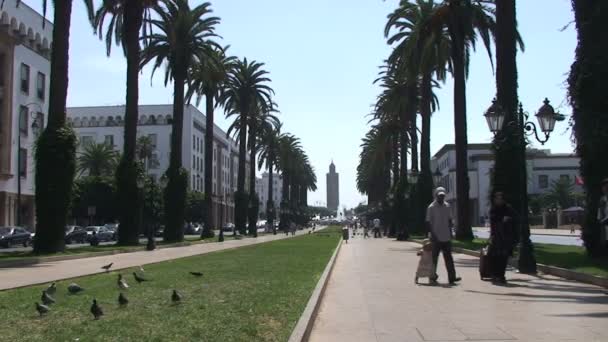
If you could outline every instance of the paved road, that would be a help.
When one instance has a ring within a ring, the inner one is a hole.
[[[549,276],[535,277],[508,272],[509,286],[496,286],[478,279],[478,258],[455,254],[456,269],[463,280],[459,286],[447,287],[445,268],[440,260],[438,271],[440,286],[430,286],[424,284],[414,285],[414,276],[418,260],[416,255],[419,245],[386,239],[362,239],[358,237],[342,245],[322,303],[311,334],[310,342],[359,341],[390,342],[405,341],[411,342],[434,341],[522,341],[529,342],[552,341],[591,342],[608,341],[608,298],[600,288]]]
[[[32,247],[15,246],[10,248],[0,248],[0,254],[4,253],[17,252],[24,252],[31,251]],[[81,247],[90,246],[90,243],[75,243],[66,245],[66,248],[72,249],[73,248],[77,248]],[[185,239],[196,239],[201,235],[185,235]],[[100,242],[100,245],[112,245],[116,243],[115,241],[111,241],[107,242]],[[144,245],[147,241],[147,238],[140,238],[140,243]],[[156,237],[155,240],[158,241],[162,241],[162,237]],[[262,229],[258,229],[258,233],[262,233],[266,230]],[[214,235],[219,236],[219,230],[216,230]],[[232,233],[225,233],[226,236],[232,235]]]
[[[568,236],[546,235],[540,235],[532,234],[531,237],[532,242],[536,243],[555,244],[562,245],[583,246],[583,241],[577,236]],[[475,236],[481,238],[488,238],[490,233],[486,231],[474,230]]]
[[[37,263],[32,265],[18,267],[0,268],[0,290],[37,284],[47,283],[58,280],[71,278],[104,272],[100,267],[109,263],[114,263],[112,270],[122,269],[196,255],[227,249],[251,245],[289,238],[292,237],[284,234],[269,234],[255,238],[250,238],[214,243],[198,244],[182,247],[156,249],[152,251],[144,251],[94,257],[89,258]],[[296,231],[296,235],[308,234],[310,229]],[[317,231],[326,228],[320,226]]]

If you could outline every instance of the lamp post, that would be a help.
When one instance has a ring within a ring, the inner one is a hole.
[[[21,155],[21,127],[20,123],[24,114],[20,110],[19,115],[19,122],[17,132],[17,189],[17,206],[16,225],[20,227],[22,222],[21,193],[21,162],[22,164]],[[26,117],[30,116],[32,120],[32,124],[31,126],[33,134],[37,137],[39,132],[43,125],[43,123],[38,123],[39,119],[38,114],[32,111],[32,112],[25,113]],[[42,113],[42,109],[40,105],[36,103],[30,103],[23,106],[27,108],[32,105],[37,106]],[[27,131],[27,126],[25,128]],[[26,161],[27,164],[27,158]]]
[[[547,142],[551,133],[554,129],[556,121],[562,121],[564,116],[555,112],[548,99],[546,97],[543,103],[536,115],[538,123],[538,127],[545,137],[540,137],[536,124],[529,120],[529,115],[523,111],[521,103],[515,121],[510,122],[505,126],[506,113],[495,98],[484,115],[490,130],[495,136],[499,132],[504,132],[506,136],[512,132],[516,135],[517,147],[520,152],[519,192],[520,196],[519,220],[520,238],[518,268],[521,273],[527,273],[532,274],[536,273],[536,263],[533,245],[530,239],[530,230],[528,218],[527,175],[526,148],[528,144],[526,136],[533,136],[537,141],[543,145]],[[512,130],[504,129],[506,127]]]
[[[433,180],[436,187],[441,183],[442,178],[442,174],[439,169],[438,166],[433,174]]]

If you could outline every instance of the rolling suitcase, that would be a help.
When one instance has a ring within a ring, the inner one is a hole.
[[[491,278],[492,276],[490,257],[488,254],[488,247],[486,247],[481,250],[479,261],[479,271],[480,277],[483,281],[483,279]]]

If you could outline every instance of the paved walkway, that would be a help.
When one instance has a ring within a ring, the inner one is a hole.
[[[517,341],[533,342],[542,341],[608,341],[608,297],[600,288],[547,276],[537,277],[508,272],[507,277],[510,281],[509,286],[497,286],[479,279],[477,258],[456,254],[455,261],[457,271],[463,278],[462,284],[451,288],[446,285],[446,274],[443,262],[439,263],[440,286],[414,285],[414,276],[418,259],[416,255],[419,245],[407,242],[398,242],[387,239],[363,239],[358,236],[342,246],[312,331],[310,341],[376,341],[381,342],[404,341]]]
[[[580,229],[575,229],[575,233],[571,233],[570,229],[545,229],[531,228],[530,231],[532,235],[545,235],[564,236],[579,237],[581,232],[580,233]],[[472,229],[476,230],[481,231],[489,231],[489,228],[485,227],[475,227]]]
[[[0,268],[0,290],[37,284],[47,283],[58,280],[99,273],[103,271],[100,267],[113,262],[112,270],[127,268],[154,263],[227,249],[251,245],[288,238],[285,234],[266,235],[255,238],[248,238],[237,240],[230,240],[220,243],[210,243],[198,244],[182,247],[164,248],[151,251],[145,251],[102,256],[82,259],[78,259],[39,263],[22,267],[6,268]],[[310,228],[296,233],[298,235],[308,234]],[[317,231],[324,228],[320,227]]]

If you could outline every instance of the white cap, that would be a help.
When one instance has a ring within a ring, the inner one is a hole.
[[[441,187],[437,187],[435,191],[435,194],[436,196],[443,195],[445,196],[446,192],[445,188]]]

